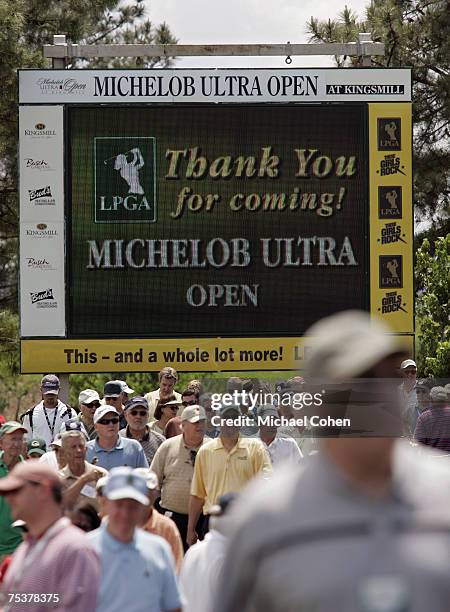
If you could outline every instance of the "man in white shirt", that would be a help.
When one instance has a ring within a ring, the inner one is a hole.
[[[178,380],[178,375],[175,369],[171,367],[165,367],[158,373],[160,385],[158,389],[148,393],[144,396],[148,403],[149,407],[149,418],[152,419],[157,405],[160,399],[167,399],[173,395],[178,402],[181,402],[181,395],[173,389]]]
[[[41,383],[41,387],[42,401],[21,416],[21,420],[24,427],[27,431],[27,439],[39,437],[46,441],[47,449],[51,444],[58,433],[59,433],[64,422],[76,417],[75,411],[60,401],[58,397],[60,388],[60,383],[57,376],[50,374],[43,377]]]
[[[198,542],[189,548],[183,560],[179,581],[183,604],[183,612],[210,612],[215,609],[217,589],[220,583],[227,549],[228,539],[222,532],[223,515],[227,513],[228,508],[236,497],[236,493],[227,493],[219,498],[218,505],[211,507],[210,531],[205,535],[204,540]]]
[[[286,463],[293,465],[300,463],[303,457],[302,453],[295,440],[292,438],[278,434],[278,425],[280,418],[278,411],[273,405],[266,405],[259,407],[257,413],[257,422],[259,426],[259,436],[270,457],[272,465],[275,470]]]

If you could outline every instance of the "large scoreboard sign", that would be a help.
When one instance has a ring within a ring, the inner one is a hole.
[[[169,364],[184,370],[284,369],[301,368],[310,340],[303,334],[317,319],[347,308],[364,309],[387,320],[397,334],[413,334],[410,71],[405,69],[285,70],[21,71],[20,76],[21,294],[22,371],[109,371],[123,365],[129,371],[145,371]]]

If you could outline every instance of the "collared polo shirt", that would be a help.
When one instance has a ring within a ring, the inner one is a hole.
[[[203,513],[208,514],[212,505],[216,504],[219,498],[226,493],[239,491],[255,476],[260,473],[268,475],[272,472],[272,468],[269,456],[262,443],[259,439],[239,437],[237,443],[229,452],[224,448],[221,438],[211,440],[202,446],[197,455],[191,489],[191,494],[204,500]]]
[[[176,581],[173,555],[167,542],[158,536],[146,532],[141,529],[136,529],[132,541],[127,543],[118,541],[108,532],[106,520],[97,530],[89,533],[88,538],[101,558],[102,576],[98,598],[96,612],[158,612],[180,608],[181,604]]]
[[[14,603],[11,609],[15,612],[47,612],[53,609],[66,612],[94,612],[100,583],[100,563],[97,555],[84,532],[70,523],[68,518],[64,517],[55,522],[40,539],[28,536],[15,553],[6,574],[2,590],[4,594],[12,593],[23,594],[47,594],[47,603],[32,601]]]
[[[104,468],[108,471],[115,467],[127,466],[132,468],[143,467],[148,467],[148,463],[141,445],[137,441],[118,436],[116,446],[111,449],[107,450],[100,446],[98,439],[89,441],[87,445],[86,460],[91,464],[96,456],[97,459],[96,465]]]
[[[196,449],[191,449],[184,444],[184,439],[182,434],[165,440],[158,449],[151,464],[151,469],[156,473],[161,491],[161,506],[171,511],[183,514],[188,514],[189,501],[192,478],[194,473],[193,460],[191,451]]]
[[[13,520],[10,507],[5,498],[6,497],[0,496],[0,556],[3,555],[12,553],[19,545],[22,541],[21,530],[11,527]],[[3,459],[4,451],[0,451],[0,478],[6,477],[9,472],[8,468]],[[19,455],[19,461],[24,461],[23,457]]]
[[[277,435],[273,441],[268,445],[264,442],[262,442],[270,457],[274,469],[279,467],[288,462],[292,464],[296,464],[300,463],[303,457],[301,451],[296,442],[292,438],[280,436]]]
[[[145,455],[149,464],[150,464],[157,450],[161,444],[165,441],[165,437],[155,431],[151,430],[147,424],[146,428],[146,432],[141,440],[137,440],[142,447]],[[119,431],[119,435],[120,435],[129,439],[134,439],[130,433],[129,426]]]

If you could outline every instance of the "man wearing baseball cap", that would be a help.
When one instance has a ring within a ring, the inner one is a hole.
[[[447,393],[445,388],[441,386],[436,386],[431,389],[429,394],[430,400],[430,407],[422,412],[418,417],[414,435],[415,440],[420,443],[436,449],[446,454],[450,454],[450,405],[447,399]]]
[[[123,414],[124,405],[124,394],[123,390],[124,386],[123,381],[113,380],[105,383],[104,387],[102,404],[111,406],[115,408],[119,415],[120,423],[120,429],[126,428],[126,422],[125,418]]]
[[[204,534],[207,530],[211,506],[217,504],[219,497],[230,492],[238,492],[253,478],[259,474],[266,478],[272,475],[272,467],[269,455],[261,441],[254,438],[246,438],[240,435],[239,419],[242,414],[239,406],[223,405],[219,412],[221,421],[219,438],[208,441],[200,448],[196,459],[189,503],[189,519],[187,535],[187,541],[189,545],[195,543],[199,535],[195,528],[197,522],[202,512],[204,516]]]
[[[165,440],[164,436],[152,430],[148,424],[149,416],[149,411],[148,404],[144,397],[136,396],[128,401],[124,407],[124,414],[127,424],[126,428],[120,430],[118,435],[131,439],[135,439],[141,444],[148,462],[150,465],[156,452],[159,447]]]
[[[183,411],[181,416],[182,424],[182,434],[175,436],[164,441],[158,449],[152,462],[151,467],[158,479],[161,495],[158,510],[173,520],[177,526],[183,542],[184,550],[188,549],[187,536],[190,490],[197,454],[203,443],[206,424],[206,415],[204,409],[200,406],[187,406]],[[197,531],[203,532],[203,517],[198,517],[196,524]]]
[[[160,536],[168,542],[171,548],[175,561],[177,574],[179,573],[184,554],[183,545],[179,531],[174,521],[170,518],[162,514],[154,509],[154,503],[158,495],[159,485],[157,477],[155,473],[149,469],[143,468],[136,468],[135,473],[141,475],[145,480],[147,485],[149,504],[144,510],[140,525],[144,531]]]
[[[25,428],[18,422],[14,421],[7,421],[0,429],[0,471],[0,480],[6,477],[16,464],[23,462],[24,458],[21,454],[23,446],[24,435],[27,433]],[[21,530],[11,527],[13,521],[10,507],[5,498],[0,496],[0,562],[6,556],[15,550],[22,540]]]
[[[412,411],[416,409],[417,403],[416,383],[417,377],[417,366],[415,361],[411,359],[402,360],[400,367],[400,373],[403,380],[399,388],[402,411],[402,416],[405,422],[407,421],[407,415]]]
[[[307,460],[303,470],[287,470],[267,483],[257,483],[244,492],[230,513],[231,537],[220,588],[216,600],[215,612],[247,612],[262,609],[278,612],[289,610],[352,611],[393,610],[447,612],[449,608],[450,586],[448,578],[450,539],[448,511],[450,504],[450,478],[447,462],[432,461],[429,450],[420,455],[406,440],[396,438],[401,432],[396,375],[404,349],[391,329],[367,313],[347,310],[326,318],[314,324],[304,335],[312,339],[305,370],[308,381],[326,385],[320,412],[322,417],[353,410],[354,416],[360,408],[366,418],[373,415],[371,435],[362,436],[354,425],[346,432],[326,429],[320,441],[320,452]]]
[[[113,406],[105,404],[100,406],[95,412],[93,419],[97,436],[96,440],[90,440],[87,444],[86,460],[107,470],[121,466],[128,466],[133,468],[140,467],[148,467],[148,463],[141,445],[135,440],[119,436],[119,413]]]
[[[21,417],[21,421],[27,432],[28,439],[38,437],[45,440],[47,447],[49,447],[54,438],[61,428],[63,422],[76,417],[76,412],[59,400],[60,383],[58,377],[52,374],[48,374],[42,378],[40,387],[42,398],[41,402],[26,412]]]
[[[181,604],[176,581],[173,555],[167,542],[161,538],[137,528],[142,519],[144,508],[149,505],[148,490],[146,479],[129,467],[113,468],[102,491],[106,498],[105,509],[108,519],[96,530],[89,533],[88,538],[100,556],[102,569],[102,576],[96,612],[122,612],[127,609],[136,612],[181,612]]]
[[[100,407],[100,398],[97,391],[88,388],[80,392],[78,400],[79,402],[79,408],[80,412],[77,418],[81,421],[84,426],[90,440],[95,439],[96,435],[93,419],[94,414],[96,409]]]
[[[45,440],[38,438],[33,438],[27,442],[27,459],[38,459],[45,454],[47,450]]]
[[[0,479],[0,495],[5,496],[12,509],[13,518],[25,521],[28,529],[28,536],[16,551],[6,574],[2,590],[5,606],[8,610],[8,594],[30,593],[41,597],[24,602],[19,598],[10,608],[22,612],[31,609],[35,612],[43,612],[52,608],[74,612],[81,610],[94,611],[100,579],[100,565],[96,554],[83,532],[71,524],[69,519],[63,516],[61,483],[55,470],[37,461],[31,460],[16,465],[7,477]]]

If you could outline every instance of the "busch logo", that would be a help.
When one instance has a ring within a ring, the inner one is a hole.
[[[404,307],[407,304],[403,303],[402,305],[402,295],[395,291],[386,293],[385,297],[383,297],[382,302],[381,308],[377,310],[383,314],[387,314],[399,311],[400,310],[407,313]]]
[[[155,139],[151,137],[135,138],[94,138],[95,156],[95,187],[96,191],[95,206],[95,223],[116,223],[156,222],[155,173]]]
[[[401,150],[401,118],[378,118],[378,151],[384,151]]]
[[[403,288],[402,277],[402,255],[393,255],[391,256],[380,256],[379,261],[379,288]]]
[[[37,259],[33,257],[28,257],[26,258],[27,262],[27,267],[30,269],[48,270],[52,270],[53,269],[50,263],[47,259],[43,258],[44,259]]]
[[[42,171],[46,171],[51,170],[51,168],[48,162],[44,159],[36,160],[32,158],[26,158],[25,160],[25,164],[26,168],[39,170]]]
[[[31,298],[31,302],[32,304],[46,300],[54,300],[53,291],[51,288],[39,292],[31,293],[30,292]]]

